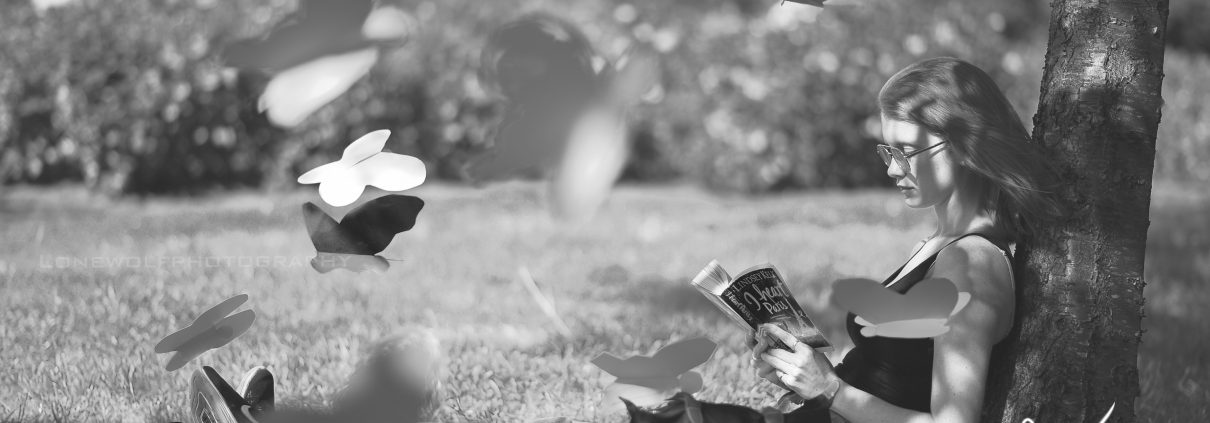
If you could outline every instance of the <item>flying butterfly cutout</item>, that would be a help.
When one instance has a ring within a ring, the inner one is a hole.
[[[616,400],[620,397],[644,407],[657,405],[676,392],[694,393],[703,389],[703,380],[700,374],[691,370],[708,361],[718,346],[705,336],[672,343],[662,348],[650,357],[638,355],[622,359],[608,353],[602,353],[595,358],[592,363],[617,379],[605,388],[605,393],[602,408],[621,410],[622,402]]]
[[[401,191],[416,187],[425,182],[426,172],[424,163],[415,157],[382,151],[390,134],[390,130],[378,130],[367,134],[359,138],[346,147],[340,160],[320,166],[301,175],[297,181],[302,184],[319,184],[319,194],[324,201],[333,206],[342,207],[353,203],[361,196],[366,186],[373,186],[386,191]]]
[[[868,279],[856,278],[836,280],[833,285],[833,294],[840,305],[857,316],[854,321],[863,327],[860,332],[863,336],[870,337],[878,336],[894,338],[930,338],[949,332],[948,319],[964,309],[971,299],[968,292],[959,292],[953,282],[944,278],[931,278],[922,280],[911,287],[906,294],[899,294],[878,282]]]
[[[377,255],[389,245],[397,234],[411,229],[425,203],[420,198],[403,195],[386,195],[369,201],[353,209],[339,223],[312,202],[303,203],[303,214],[308,233],[317,252],[317,256],[311,260],[311,266],[322,274],[338,268],[342,268],[355,272],[370,270],[384,271],[389,268],[388,260]]]
[[[504,96],[509,102],[505,117],[496,130],[493,147],[471,161],[465,169],[468,178],[479,182],[504,179],[528,172],[541,172],[550,178],[550,211],[557,217],[573,221],[583,221],[590,217],[605,200],[627,161],[629,153],[625,115],[627,108],[655,86],[660,73],[658,62],[653,54],[633,49],[613,63],[600,56],[577,28],[563,19],[537,13],[504,25],[492,34],[482,52],[480,78],[481,85]]]
[[[254,322],[256,316],[254,311],[248,310],[228,316],[232,312],[238,309],[248,298],[248,294],[241,294],[232,297],[212,307],[197,317],[190,325],[167,336],[154,346],[154,351],[159,354],[176,351],[165,366],[167,371],[174,371],[209,350],[223,347],[246,332]]]
[[[381,49],[405,42],[413,20],[406,12],[394,7],[374,7],[374,0],[302,0],[297,11],[278,24],[263,38],[237,41],[226,48],[222,54],[227,64],[239,68],[263,70],[274,75],[259,98],[258,107],[260,111],[267,111],[270,121],[279,126],[294,127],[319,108],[338,97],[369,72],[378,59]]]

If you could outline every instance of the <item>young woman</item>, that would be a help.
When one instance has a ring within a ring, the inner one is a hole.
[[[851,312],[845,322],[854,347],[835,368],[825,357],[776,327],[767,327],[772,336],[780,337],[793,351],[768,347],[768,340],[759,340],[752,354],[759,375],[791,391],[784,399],[809,399],[799,410],[814,409],[817,421],[841,418],[855,423],[878,422],[974,422],[980,418],[989,363],[994,346],[1006,337],[1014,322],[1015,290],[1008,245],[1028,239],[1040,221],[1061,215],[1060,207],[1046,192],[1051,173],[1015,111],[989,76],[974,65],[952,58],[933,58],[913,64],[891,77],[879,94],[884,142],[876,148],[909,208],[933,208],[937,219],[935,232],[920,242],[907,262],[882,283],[888,289],[903,293],[925,278],[945,278],[970,295],[970,302],[949,320],[949,332],[932,338],[914,339],[863,336]]]

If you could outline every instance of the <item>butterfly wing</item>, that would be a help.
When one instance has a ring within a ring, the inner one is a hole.
[[[357,200],[365,190],[366,184],[355,169],[349,168],[348,170],[328,175],[328,178],[320,183],[318,191],[321,198],[327,203],[336,207],[343,207],[351,204]]]
[[[215,328],[220,336],[215,336],[211,341],[211,349],[215,348],[219,348],[226,345],[247,332],[254,323],[256,319],[256,313],[252,310],[245,310],[241,312],[234,314],[222,320]]]
[[[426,178],[426,171],[425,164],[418,158],[406,155],[383,152],[375,155],[363,161],[354,167],[354,171],[359,178],[358,182],[367,185],[373,186],[386,191],[401,191],[413,188],[422,184]]]
[[[783,0],[788,1],[794,3],[813,6],[821,8],[825,7],[824,6],[824,2],[828,0]]]
[[[629,147],[624,120],[608,107],[599,107],[590,110],[577,120],[569,135],[561,160],[551,181],[550,188],[553,211],[556,216],[575,222],[584,222],[594,214],[606,200],[614,184],[624,168],[629,152]]]
[[[414,226],[418,215],[424,204],[423,200],[416,197],[403,195],[386,195],[370,201],[356,208],[346,215],[339,225],[347,233],[355,236],[358,243],[366,252],[360,254],[372,255],[379,253],[388,246],[396,234],[409,230]]]
[[[689,394],[695,393],[701,390],[704,386],[704,381],[700,373],[693,371],[689,371],[684,373],[678,378],[680,391]]]
[[[301,184],[313,184],[320,183],[336,174],[347,171],[349,167],[348,164],[342,161],[336,161],[319,166],[298,177],[297,182]]]
[[[863,278],[851,278],[847,279],[839,279],[833,283],[833,299],[844,309],[861,316],[866,320],[875,324],[896,320],[894,305],[901,296],[883,286],[879,282]]]
[[[661,368],[658,372],[679,375],[707,362],[717,348],[717,344],[705,337],[699,337],[670,344],[660,349],[652,358]]]
[[[320,183],[319,192],[322,199],[333,206],[342,207],[351,204],[359,198],[368,184],[390,191],[396,191],[412,188],[423,182],[425,174],[424,164],[416,158],[382,151],[390,134],[390,130],[377,130],[362,136],[346,147],[339,161],[327,164],[314,169],[299,177],[299,183]]]
[[[922,280],[911,287],[909,291],[904,295],[906,301],[900,302],[900,309],[895,320],[903,320],[947,318],[954,311],[959,299],[959,294],[957,288],[951,280],[943,278],[931,278]]]
[[[302,9],[306,14],[306,20],[313,22],[331,32],[342,30],[350,27],[358,28],[370,13],[373,7],[373,0],[303,0]]]
[[[596,54],[590,42],[580,29],[568,21],[546,14],[534,14],[499,26],[489,36],[481,54],[480,78],[482,86],[490,92],[500,93],[512,101],[530,104],[565,96],[572,92],[589,92],[598,78],[591,62]]]
[[[381,153],[390,135],[391,131],[386,129],[373,131],[362,136],[350,143],[344,150],[340,160],[352,166],[357,162],[367,159],[377,154]]]
[[[635,377],[643,374],[643,369],[637,369],[640,371],[634,371],[632,366],[628,365],[628,361],[636,359],[634,357],[627,360],[623,360],[608,352],[600,354],[590,362],[600,368],[607,373],[618,378]]]
[[[356,273],[367,271],[383,272],[389,268],[390,264],[385,258],[375,255],[362,255],[319,252],[316,257],[312,259],[310,263],[315,270],[322,274],[327,273],[336,269],[344,269]]]
[[[223,301],[207,310],[200,315],[187,327],[165,337],[154,347],[155,353],[164,353],[175,350],[183,344],[194,338],[201,332],[208,330],[248,300],[248,294],[239,294]]]
[[[658,60],[655,55],[645,52],[631,51],[618,60],[616,73],[612,77],[609,96],[612,100],[621,104],[631,103],[639,99],[659,82],[661,69]]]
[[[339,224],[325,212],[313,203],[308,202],[303,205],[304,220],[310,237],[314,246],[318,252],[327,253],[370,255],[375,254],[379,251],[373,251],[346,228]]]
[[[346,53],[325,56],[287,69],[273,77],[259,99],[258,107],[262,110],[267,111],[270,121],[279,126],[286,127],[294,127],[312,113],[347,91],[352,85],[369,72],[378,59],[378,48],[366,48]]]
[[[395,7],[385,6],[373,10],[366,18],[361,30],[363,37],[368,40],[389,42],[405,40],[415,24],[414,19],[404,11]]]
[[[167,371],[175,371],[193,359],[210,350],[221,348],[248,331],[255,320],[255,312],[251,310],[246,310],[226,318],[184,343],[170,359],[166,366]]]
[[[557,163],[561,157],[572,117],[567,107],[511,107],[496,131],[491,148],[472,160],[468,168],[468,173],[474,181],[489,181],[506,179],[528,171],[546,170]]]
[[[946,324],[947,320],[943,318],[922,318],[887,322],[861,329],[861,333],[867,337],[878,336],[892,338],[919,339],[935,337],[948,332],[949,328]]]
[[[680,341],[663,347],[651,357],[639,355],[621,359],[609,353],[602,353],[591,362],[606,372],[628,383],[649,386],[676,385],[678,376],[708,360],[718,346],[712,341],[704,337]]]
[[[881,325],[888,322],[947,317],[959,300],[957,289],[950,280],[942,278],[933,278],[922,280],[916,283],[904,294],[900,294],[871,279],[839,279],[834,285],[833,294],[840,305],[850,311],[877,325]]]
[[[362,27],[371,11],[372,0],[308,0],[301,3],[295,12],[281,21],[262,38],[235,42],[223,50],[225,62],[231,66],[243,68],[261,69],[275,72],[294,67],[326,55],[342,53],[362,47],[366,44],[361,34]]]

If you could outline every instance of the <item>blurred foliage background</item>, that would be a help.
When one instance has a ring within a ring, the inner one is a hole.
[[[256,101],[269,76],[225,67],[219,58],[222,47],[235,39],[259,36],[297,7],[296,1],[176,0],[79,0],[47,10],[35,9],[28,0],[0,0],[0,182],[43,184],[78,180],[105,192],[144,194],[183,192],[245,186],[281,188],[312,167],[336,159],[348,142],[373,129],[391,129],[390,151],[418,156],[428,164],[431,178],[458,179],[457,166],[486,147],[503,110],[502,100],[487,95],[477,82],[479,52],[490,29],[529,12],[546,11],[578,24],[601,52],[614,57],[636,43],[661,53],[661,85],[630,116],[634,152],[623,178],[632,181],[697,180],[716,189],[749,192],[825,187],[852,187],[884,184],[886,170],[871,148],[879,136],[875,96],[889,75],[924,57],[956,56],[988,70],[1013,102],[1028,126],[1036,109],[1049,15],[1045,0],[869,0],[861,7],[829,7],[826,11],[769,0],[667,0],[649,3],[614,0],[393,0],[419,23],[407,45],[388,52],[351,90],[291,130],[275,128],[257,111]],[[1165,70],[1163,115],[1157,149],[1156,178],[1209,182],[1210,136],[1210,110],[1202,104],[1210,95],[1210,57],[1209,6],[1196,2],[1172,2]]]

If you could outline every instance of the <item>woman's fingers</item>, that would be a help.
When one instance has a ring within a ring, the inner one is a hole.
[[[776,348],[771,348],[764,352],[771,355],[772,355],[792,364],[801,365],[808,362],[809,358],[809,354],[803,354],[800,352],[795,352],[785,351],[784,349]]]
[[[793,335],[774,324],[764,324],[761,326],[765,329],[766,333],[776,338],[786,345],[796,350],[802,344]]]
[[[782,377],[783,374],[768,364],[762,362],[761,365],[758,369],[757,376],[784,389],[789,389],[785,384]]]
[[[755,344],[752,349],[752,359],[755,360],[759,357],[759,355],[769,349],[769,343],[765,337],[761,336],[756,336],[757,340]]]
[[[771,366],[766,365],[764,368],[758,368],[757,373],[759,377],[767,379],[771,379],[771,376],[775,376],[776,370]]]
[[[794,364],[776,356],[766,353],[761,355],[762,360],[781,372],[795,374],[800,371],[799,366],[794,365]]]

